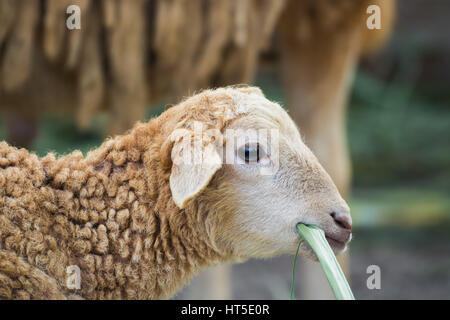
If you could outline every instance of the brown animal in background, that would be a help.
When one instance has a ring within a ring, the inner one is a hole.
[[[107,110],[111,118],[109,133],[119,133],[130,128],[137,120],[142,119],[145,106],[168,96],[172,102],[198,89],[202,88],[250,82],[256,70],[259,53],[268,46],[276,28],[281,23],[280,36],[289,38],[291,43],[323,42],[325,36],[332,37],[343,29],[342,24],[348,25],[348,30],[361,29],[362,16],[368,0],[334,2],[327,0],[314,1],[250,0],[235,1],[229,0],[138,0],[134,1],[46,0],[5,0],[0,3],[0,44],[3,48],[0,57],[0,108],[34,119],[44,110],[65,111],[74,114],[80,128],[87,128],[93,116],[100,110]],[[66,28],[66,7],[75,4],[81,8],[82,30],[70,30]],[[317,59],[319,64],[327,61]],[[308,75],[306,70],[301,74]]]
[[[19,150],[0,142],[0,298],[15,299],[168,299],[202,268],[226,261],[242,261],[249,258],[266,258],[285,253],[294,254],[299,240],[295,227],[299,222],[317,225],[323,229],[335,253],[341,253],[351,238],[351,221],[349,209],[331,179],[302,140],[294,123],[280,106],[267,100],[259,89],[245,87],[205,91],[169,109],[158,118],[137,125],[127,134],[110,139],[84,157],[79,151],[57,159],[52,153],[41,159],[23,149]],[[244,134],[248,129],[263,130],[277,130],[280,138],[264,142],[259,136],[254,140]],[[81,269],[81,287],[77,290],[66,286],[67,270],[72,265]],[[182,162],[198,140],[203,159],[197,163]],[[313,259],[314,252],[303,242],[301,253]],[[195,123],[200,123],[204,129],[196,136]],[[225,151],[231,143],[233,162]],[[274,169],[271,174],[262,174],[261,168]],[[258,150],[240,152],[253,145]],[[181,129],[185,135],[174,135]],[[234,147],[232,141],[238,139]]]
[[[88,128],[92,117],[100,110],[107,110],[111,117],[109,134],[119,133],[130,128],[137,120],[142,119],[145,106],[160,99],[169,97],[172,102],[200,88],[248,82],[255,70],[258,53],[271,36],[278,17],[284,4],[284,0],[246,0],[240,1],[218,0],[213,1],[197,0],[135,0],[101,1],[79,0],[73,1],[45,0],[41,8],[39,0],[5,0],[0,5],[0,21],[5,17],[5,22],[0,25],[0,44],[4,46],[4,53],[0,61],[0,108],[24,115],[31,119],[36,118],[45,109],[73,113],[80,128]],[[68,30],[65,25],[67,5],[80,5],[82,24],[82,30]]]

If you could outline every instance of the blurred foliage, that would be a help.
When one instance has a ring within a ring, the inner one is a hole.
[[[416,88],[412,93],[412,87],[402,82],[386,84],[375,79],[360,71],[357,75],[353,92],[348,121],[350,147],[352,155],[355,181],[356,185],[365,185],[420,182],[450,188],[450,108],[444,107],[441,103],[428,100],[426,96]]]
[[[353,164],[354,189],[351,199],[352,215],[357,226],[391,225],[402,226],[450,225],[450,97],[448,77],[436,71],[436,66],[445,67],[446,51],[439,50],[436,44],[431,45],[426,37],[411,35],[395,36],[390,45],[381,55],[370,57],[357,71],[350,100],[348,112],[348,135]]]
[[[421,227],[433,225],[446,225],[450,226],[450,199],[447,192],[436,188],[411,188],[409,187],[397,188],[390,186],[381,187],[368,189],[358,188],[353,191],[350,201],[350,206],[352,209],[352,217],[354,224],[360,227],[386,226],[417,227]]]
[[[425,226],[419,227],[387,226],[381,226],[377,227],[360,227],[355,231],[351,246],[351,250],[356,249],[367,249],[369,242],[383,248],[390,247],[402,247],[406,244],[411,247],[418,246],[423,246],[434,245],[437,241],[443,244],[450,243],[450,234],[448,226]],[[441,257],[449,262],[450,262],[450,256]]]
[[[73,119],[68,118],[58,115],[46,114],[41,117],[39,128],[39,132],[37,137],[30,149],[42,156],[51,151],[60,154],[66,154],[71,152],[75,149],[79,149],[84,153],[100,145],[103,140],[103,130],[105,127],[105,120],[102,116],[95,119],[95,123],[90,130],[84,131],[82,132],[78,130]]]

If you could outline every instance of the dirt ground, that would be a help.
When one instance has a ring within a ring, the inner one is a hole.
[[[450,226],[439,228],[412,229],[404,228],[371,228],[355,230],[350,252],[351,260],[351,285],[356,299],[450,299]],[[234,266],[232,277],[233,299],[288,299],[289,296],[293,257],[289,256],[283,256],[274,259],[264,260],[253,260]],[[365,284],[369,275],[366,271],[369,265],[376,265],[380,267],[381,273],[381,289],[369,290]],[[297,273],[296,286],[296,292],[299,293],[302,282]],[[176,299],[183,299],[183,292]]]

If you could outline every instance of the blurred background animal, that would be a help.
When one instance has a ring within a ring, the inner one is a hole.
[[[350,161],[346,135],[346,103],[357,64],[361,56],[382,44],[390,32],[394,14],[395,0],[314,0],[99,0],[0,0],[0,108],[4,124],[3,136],[10,142],[20,146],[30,146],[40,132],[42,114],[59,112],[73,118],[77,128],[69,127],[87,140],[94,134],[109,135],[124,132],[138,120],[151,114],[161,112],[160,105],[172,103],[203,88],[253,82],[255,75],[265,69],[268,64],[276,66],[283,88],[286,105],[308,144],[332,177],[342,194],[347,195],[351,178]],[[231,297],[230,272],[225,269],[208,274],[195,286],[205,297]],[[305,297],[325,297],[329,291],[326,283],[319,281],[321,270],[315,265],[305,264],[301,270],[309,276],[300,276]],[[381,8],[381,30],[369,30],[366,25],[367,9],[373,3]],[[81,30],[66,29],[67,6],[77,4],[81,12]],[[187,290],[184,296],[201,297],[196,289],[190,295]],[[50,139],[45,139],[46,149],[54,149]],[[377,88],[371,81],[364,93],[371,92],[368,88]],[[365,64],[373,70],[378,69],[367,60]],[[55,128],[57,123],[52,122],[48,127]],[[403,54],[404,62],[411,55]]]

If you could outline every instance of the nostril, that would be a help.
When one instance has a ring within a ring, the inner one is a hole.
[[[333,218],[336,224],[342,228],[349,230],[353,229],[352,228],[352,223],[351,218],[347,215],[342,214],[334,212],[332,212],[331,215]]]

